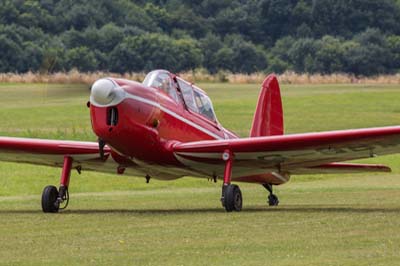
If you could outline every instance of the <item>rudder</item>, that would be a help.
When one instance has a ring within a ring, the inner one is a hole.
[[[278,135],[284,135],[283,112],[279,83],[275,75],[272,74],[267,76],[263,82],[256,109],[254,116],[252,125],[250,133],[250,137],[256,137]]]

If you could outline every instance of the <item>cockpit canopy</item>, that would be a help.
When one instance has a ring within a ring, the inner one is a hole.
[[[172,74],[165,70],[156,70],[147,74],[145,78],[142,83],[148,87],[153,87],[161,90],[164,92],[176,102],[181,104],[184,103],[189,110],[202,115],[212,121],[217,122],[216,118],[210,98],[206,95],[204,91],[188,82],[176,76],[176,82],[173,78]],[[181,91],[181,94],[178,92]]]

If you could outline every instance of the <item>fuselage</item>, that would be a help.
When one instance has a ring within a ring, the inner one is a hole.
[[[165,71],[155,71],[148,74],[156,77],[160,75],[168,78],[170,82],[168,90],[158,87],[155,81],[147,84],[121,79],[108,78],[99,80],[94,83],[91,90],[90,105],[91,122],[94,133],[108,145],[113,151],[112,155],[115,161],[126,168],[139,162],[151,165],[159,165],[167,167],[183,167],[182,163],[176,158],[171,147],[177,142],[185,142],[220,139],[237,138],[236,135],[222,127],[215,117],[212,106],[206,107],[212,103],[204,103],[210,100],[201,89]],[[193,99],[189,98],[191,92]],[[181,173],[177,175],[185,175]]]

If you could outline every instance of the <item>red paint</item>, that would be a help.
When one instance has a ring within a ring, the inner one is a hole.
[[[270,136],[275,135],[283,135],[284,133],[283,114],[281,98],[279,85],[277,79],[275,75],[269,75],[263,82],[261,90],[253,120],[252,127],[250,133],[250,137]]]
[[[390,142],[400,143],[400,126],[392,126],[394,127],[372,128],[337,131],[298,134],[253,138],[246,138],[231,140],[207,141],[192,143],[184,143],[178,144],[173,148],[178,152],[194,152],[199,153],[222,152],[228,145],[233,153],[240,152],[251,152],[274,151],[285,151],[311,148],[316,149],[324,147],[336,147],[345,146],[349,143],[354,145],[366,143],[372,143],[375,141],[383,142],[387,140],[389,146],[393,145]]]
[[[225,161],[224,178],[224,185],[228,185],[231,183],[231,179],[233,162],[233,155],[230,150],[225,150],[223,154],[223,158],[221,158]]]
[[[64,160],[63,165],[61,176],[60,185],[65,187],[68,188],[70,180],[70,176],[73,159],[69,156],[64,156]]]
[[[56,154],[63,155],[68,154],[72,155],[79,154],[96,154],[99,152],[97,143],[91,142],[71,141],[38,139],[20,138],[4,137],[0,137],[0,147],[2,151],[7,151],[11,152],[15,151],[20,153],[41,154]],[[109,147],[105,147],[104,149],[107,154],[111,151]]]
[[[119,116],[117,125],[111,128],[106,124],[107,114],[107,108],[93,104],[90,105],[92,125],[94,132],[98,136],[120,153],[126,156],[149,162],[161,164],[181,165],[176,159],[171,149],[167,149],[169,141],[187,142],[199,140],[213,140],[215,138],[201,130],[196,129],[191,123],[200,127],[220,138],[224,138],[224,130],[230,138],[229,131],[223,129],[217,122],[209,120],[202,116],[184,108],[182,102],[173,100],[162,90],[150,87],[146,87],[139,83],[116,79],[115,82],[129,95],[121,102],[115,106],[118,110]],[[154,127],[154,120],[159,121],[157,127]]]

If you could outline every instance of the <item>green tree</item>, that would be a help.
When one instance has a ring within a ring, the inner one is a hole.
[[[88,48],[86,47],[76,47],[78,48],[73,48],[67,51],[65,57],[65,65],[68,70],[75,68],[79,70],[84,72],[93,71],[97,69],[99,63],[98,62],[96,58],[95,53]]]
[[[166,32],[170,32],[171,28],[171,21],[172,19],[170,13],[164,8],[151,3],[147,3],[144,7],[144,10],[146,13],[156,25],[158,27],[164,31]]]
[[[227,69],[233,72],[246,73],[250,73],[263,70],[267,68],[267,59],[266,55],[260,48],[256,47],[253,43],[246,41],[238,35],[229,35],[225,40],[226,45],[233,50],[232,65]]]
[[[22,69],[21,68],[20,54],[22,54],[22,50],[18,43],[17,43],[6,36],[2,34],[0,34],[0,72],[18,72]]]
[[[290,59],[288,53],[289,50],[292,46],[295,41],[295,39],[291,37],[283,37],[276,42],[274,46],[270,51],[268,55],[269,57],[269,65],[268,72],[283,73],[284,71],[293,69],[293,67],[290,63]]]
[[[316,51],[315,56],[314,62],[316,71],[320,72],[324,74],[329,74],[337,72],[342,72],[344,68],[344,51],[341,40],[327,35],[320,40],[318,45],[316,45],[320,48]]]
[[[251,38],[257,36],[254,36],[257,31],[257,21],[256,17],[257,13],[257,9],[248,10],[249,6],[248,5],[227,8],[220,11],[215,18],[213,22],[215,30],[221,35],[224,36],[228,34],[245,34]]]
[[[193,4],[192,7],[196,13],[200,14],[204,17],[211,17],[209,18],[215,17],[222,10],[228,6],[231,5],[233,1],[229,0],[204,0],[199,3],[201,4]]]
[[[275,57],[276,57],[283,61],[289,62],[290,60],[288,52],[291,47],[296,40],[294,38],[287,36],[289,37],[284,37],[280,39],[277,41],[276,42],[274,46],[271,50],[271,54]]]
[[[72,48],[81,46],[86,44],[85,37],[84,37],[82,32],[80,31],[78,31],[73,28],[67,31],[66,31],[60,36],[63,43],[66,47],[67,48]]]
[[[339,35],[349,38],[355,34],[366,30],[368,27],[379,28],[386,32],[395,33],[399,33],[400,29],[400,7],[392,0],[383,0],[379,1],[371,0],[354,0],[350,1],[346,0],[319,0],[317,1],[313,1],[312,16],[313,28],[315,33],[315,37],[319,37],[327,34],[335,36]]]
[[[9,0],[3,0],[0,9],[0,24],[4,24],[6,25],[8,24],[15,23],[19,15],[19,11],[17,8],[17,4],[15,1]]]
[[[59,38],[54,38],[44,46],[43,51],[43,57],[42,64],[40,68],[40,72],[44,73],[48,73],[67,70],[66,69],[65,58],[66,54],[65,52],[65,48],[63,44]]]
[[[317,52],[320,48],[320,44],[313,39],[307,38],[301,38],[294,42],[292,46],[288,51],[288,54],[290,62],[293,66],[294,71],[301,73],[307,72],[314,73],[318,71],[314,63],[314,59]]]
[[[157,32],[161,31],[155,18],[150,16],[151,12],[148,10],[146,5],[140,7],[137,1],[123,0],[116,0],[112,1],[105,1],[105,7],[112,16],[112,20],[108,20],[108,24],[114,22],[118,26],[123,28],[126,27],[135,27],[144,31],[149,32]]]
[[[152,68],[162,67],[179,71],[202,66],[214,74],[221,69],[236,72],[252,72],[266,69],[278,72],[293,70],[300,72],[317,72],[328,73],[345,71],[359,75],[370,75],[382,73],[392,73],[400,69],[398,57],[399,53],[397,36],[400,36],[400,5],[398,0],[248,0],[195,0],[191,1],[177,0],[39,0],[3,0],[0,6],[0,34],[4,40],[1,66],[8,71],[50,71],[65,70],[79,66],[87,71],[95,66],[99,69],[121,71],[146,71]],[[79,53],[83,62],[77,63]],[[84,56],[81,51],[88,51],[88,56]]]
[[[352,73],[359,75],[368,75],[366,76],[377,74],[387,73],[387,66],[389,61],[390,55],[387,45],[386,40],[380,31],[376,29],[368,29],[362,33],[359,34],[352,40],[356,43],[350,43],[345,46],[345,57],[347,62],[345,71]]]
[[[234,52],[231,48],[224,46],[216,52],[215,56],[216,66],[216,70],[228,70],[232,69],[233,63]]]
[[[175,40],[165,35],[155,34],[147,34],[133,37],[126,37],[121,43],[116,46],[110,55],[110,60],[111,70],[116,72],[147,71],[158,68],[165,69],[169,69],[176,72],[192,69],[201,66],[201,51],[196,47],[196,42],[190,39],[182,40]]]
[[[293,10],[295,6],[297,1],[291,0],[263,0],[260,6],[261,12],[259,20],[264,34],[266,38],[264,42],[265,45],[271,45],[278,39],[284,36],[288,35],[292,33],[294,29],[292,26]]]
[[[220,67],[219,63],[221,59],[217,56],[216,55],[217,53],[224,45],[220,38],[217,36],[213,34],[209,34],[204,37],[204,38],[200,40],[200,47],[203,54],[203,66],[207,69],[212,73],[216,73]],[[226,70],[226,67],[222,67],[225,68]]]
[[[399,71],[400,69],[400,36],[392,35],[388,37],[387,37],[386,41],[387,43],[390,55],[389,58],[389,67],[394,71]]]
[[[110,59],[109,66],[111,71],[122,73],[127,72],[140,71],[144,68],[145,62],[140,54],[138,50],[137,37],[129,36],[124,38],[122,42],[117,45],[110,54]]]
[[[22,53],[20,56],[21,61],[21,65],[19,70],[22,72],[32,71],[36,71],[40,69],[42,65],[43,61],[43,48],[38,45],[38,44],[31,42],[25,42],[23,45]]]
[[[204,37],[206,33],[209,29],[207,28],[208,24],[204,18],[194,13],[192,9],[188,9],[183,5],[179,5],[174,7],[175,8],[169,11],[169,24],[168,22],[170,28],[167,32],[171,32],[171,28],[182,29],[186,31],[190,36],[198,38]]]
[[[187,39],[182,39],[174,40],[172,48],[175,48],[174,55],[175,53],[175,59],[178,65],[174,66],[178,71],[195,69],[200,66],[203,60],[202,52],[197,44],[197,42],[192,39],[185,38]]]

